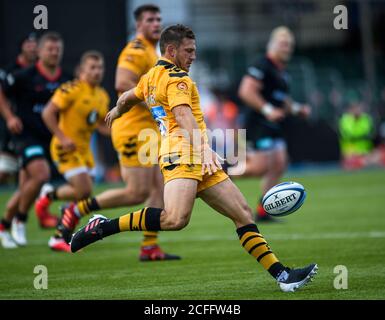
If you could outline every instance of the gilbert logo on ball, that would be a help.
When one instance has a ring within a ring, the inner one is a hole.
[[[294,182],[285,182],[272,187],[264,196],[262,202],[264,208],[267,213],[273,216],[284,216],[292,213],[299,209],[302,205],[306,197],[306,192],[304,188],[301,184]]]

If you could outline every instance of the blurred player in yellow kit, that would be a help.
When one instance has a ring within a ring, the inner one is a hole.
[[[91,135],[96,129],[103,134],[110,135],[110,130],[105,125],[103,121],[108,109],[110,99],[106,91],[100,86],[104,72],[104,59],[100,52],[94,51],[86,51],[81,58],[78,73],[79,79],[65,83],[57,89],[43,112],[43,120],[53,135],[50,148],[51,156],[59,171],[66,179],[68,183],[42,193],[36,203],[35,208],[37,212],[47,210],[52,200],[80,200],[89,197],[92,191],[92,182],[91,171],[94,166],[94,161],[90,146]],[[54,250],[61,251],[68,251],[69,247],[65,239],[66,234],[63,233],[63,226],[70,222],[63,216],[58,225],[56,233],[49,241],[49,247]]]
[[[79,218],[92,212],[103,209],[134,205],[144,203],[150,206],[163,207],[163,179],[157,164],[157,157],[160,140],[159,129],[145,103],[141,103],[133,107],[131,111],[116,121],[112,127],[112,140],[119,157],[122,180],[126,183],[124,188],[108,190],[96,196],[69,205],[65,213],[65,218],[72,223],[65,234],[71,234]],[[156,45],[159,39],[161,31],[161,21],[160,10],[157,6],[148,4],[138,7],[134,13],[136,24],[136,37],[126,45],[119,57],[117,66],[115,87],[119,94],[135,87],[141,77],[154,66],[158,58],[156,52]],[[158,232],[145,231],[141,246],[140,261],[172,260],[180,259],[179,256],[163,252],[158,244]],[[152,130],[152,139],[141,141],[138,137],[143,130]],[[148,155],[146,151],[145,144],[153,151]]]

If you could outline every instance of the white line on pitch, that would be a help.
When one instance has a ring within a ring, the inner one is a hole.
[[[345,239],[351,239],[364,238],[368,239],[373,238],[385,238],[385,231],[372,231],[368,232],[344,232],[330,233],[308,234],[301,234],[297,233],[289,234],[271,234],[273,235],[266,234],[266,239],[271,240],[322,240]],[[161,238],[161,242],[192,242],[215,241],[221,241],[225,240],[230,241],[238,240],[236,236],[227,236],[223,237],[214,235],[208,236],[201,236],[197,237],[189,235],[190,236],[185,236],[182,234],[178,237],[170,237],[162,233]],[[138,243],[139,240],[137,238],[133,238],[127,233],[127,237],[111,238],[108,239],[108,243]],[[30,244],[39,245],[48,243],[48,238],[47,240],[43,240],[33,240],[29,241]]]

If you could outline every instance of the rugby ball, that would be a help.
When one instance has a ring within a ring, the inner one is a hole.
[[[299,209],[302,205],[306,197],[306,192],[304,188],[301,184],[294,182],[285,182],[277,185],[271,188],[263,197],[262,202],[263,207],[268,214],[272,216],[283,216],[288,215],[294,212]]]

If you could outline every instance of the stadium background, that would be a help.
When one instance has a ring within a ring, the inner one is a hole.
[[[337,132],[338,119],[353,96],[362,100],[374,118],[377,130],[385,117],[385,64],[384,60],[385,36],[381,28],[385,13],[385,2],[381,0],[366,1],[308,0],[241,0],[196,0],[174,1],[160,0],[154,2],[161,6],[164,26],[181,22],[191,26],[196,33],[198,41],[198,59],[191,74],[201,87],[202,101],[208,101],[214,92],[219,92],[236,103],[240,111],[237,123],[242,127],[242,118],[245,108],[237,96],[237,87],[248,65],[264,52],[270,31],[277,25],[287,25],[294,31],[296,38],[296,51],[289,67],[292,95],[296,100],[310,103],[313,112],[311,122],[292,121],[288,139],[291,163],[298,166],[305,162],[328,163],[338,161],[341,156]],[[48,9],[49,30],[56,30],[63,35],[65,42],[63,65],[65,70],[72,73],[81,53],[88,49],[98,49],[105,55],[107,68],[104,83],[114,102],[116,95],[113,89],[116,59],[126,40],[133,36],[134,26],[131,9],[144,2],[135,0],[95,1],[54,1],[0,0],[1,29],[0,34],[0,66],[5,66],[17,56],[19,40],[32,30],[34,16],[33,9],[38,4],[46,5]],[[99,136],[99,174],[103,175],[104,167],[116,164],[116,157],[108,140]],[[341,3],[348,8],[348,30],[335,30],[332,23],[336,16],[332,10]],[[382,138],[377,134],[377,142]]]

